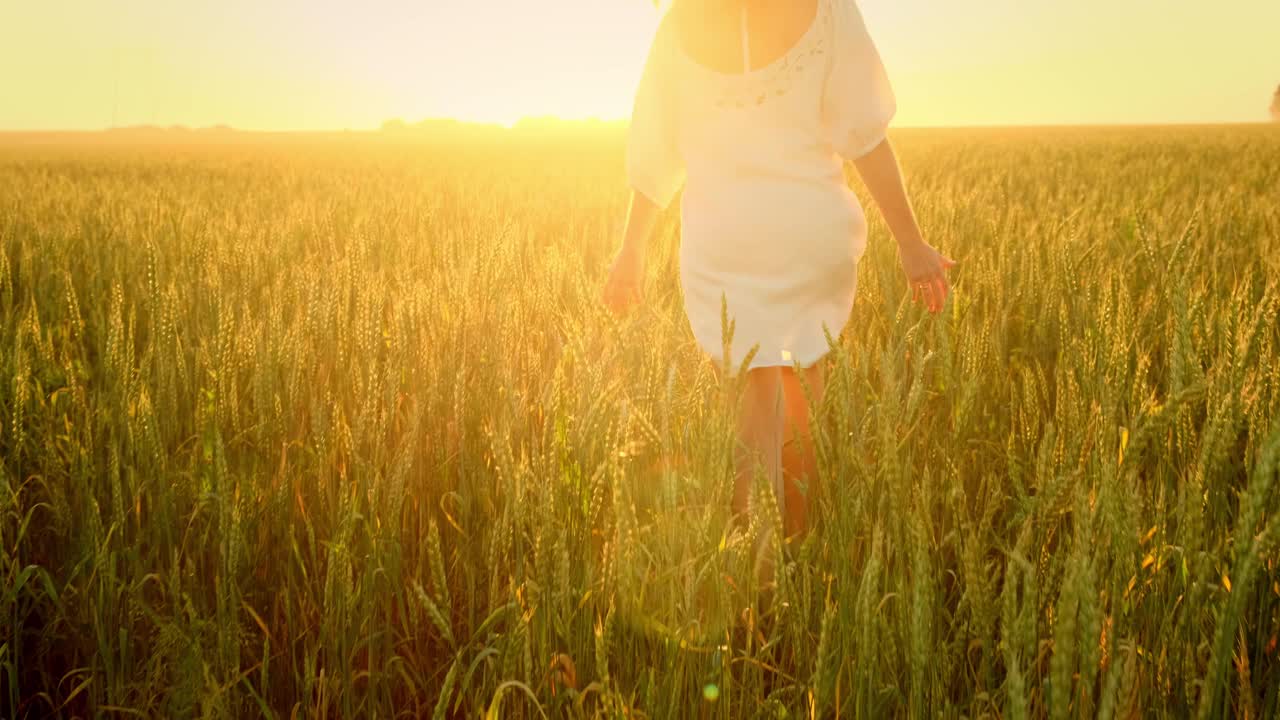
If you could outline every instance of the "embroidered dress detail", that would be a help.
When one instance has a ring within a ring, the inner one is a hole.
[[[824,63],[831,27],[831,11],[829,0],[818,0],[818,7],[813,20],[796,44],[782,56],[761,68],[751,69],[747,25],[747,10],[745,4],[740,15],[743,56],[743,73],[725,73],[710,69],[692,58],[674,41],[683,64],[690,67],[693,75],[700,75],[711,80],[713,85],[714,105],[719,108],[740,109],[763,104],[774,98],[785,96],[796,83],[798,74]]]

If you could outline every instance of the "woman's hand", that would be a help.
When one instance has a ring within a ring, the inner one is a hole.
[[[900,259],[910,285],[914,302],[923,302],[932,313],[940,312],[950,291],[944,271],[955,266],[956,262],[942,255],[923,239],[903,183],[899,166],[890,142],[886,139],[854,162],[868,189],[879,206],[891,231],[898,242]]]
[[[945,271],[957,265],[955,261],[943,255],[921,238],[899,243],[899,256],[911,290],[913,301],[923,303],[932,314],[941,311],[950,290]]]
[[[644,195],[632,190],[621,250],[615,258],[603,291],[602,300],[610,310],[619,313],[642,300],[646,249],[659,212],[658,207]]]
[[[603,293],[603,300],[606,306],[615,313],[620,313],[643,299],[643,281],[645,270],[645,262],[644,253],[625,243],[611,266]]]

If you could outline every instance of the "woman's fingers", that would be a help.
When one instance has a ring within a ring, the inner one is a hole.
[[[619,289],[614,283],[610,283],[605,286],[603,297],[604,303],[609,310],[616,312],[621,309],[621,301]]]
[[[913,280],[911,284],[913,302],[922,306],[932,312],[935,304],[934,294],[935,290],[932,282],[928,279]]]
[[[927,281],[922,279],[913,283],[913,298],[916,303],[926,308],[932,307],[932,291],[931,287]]]
[[[937,313],[942,310],[950,293],[950,286],[946,276],[946,271],[958,265],[957,261],[934,250],[932,258],[925,259],[923,264],[929,269],[915,277],[909,278],[912,301],[923,305],[932,313]]]
[[[921,304],[932,313],[941,312],[950,293],[949,284],[943,274],[939,272],[924,279],[911,282],[912,301]]]
[[[933,279],[932,284],[937,302],[937,304],[935,312],[940,312],[944,305],[949,292],[949,288],[945,276],[940,274]]]
[[[929,280],[930,286],[935,303],[931,311],[936,313],[941,311],[950,292],[950,287],[946,275],[946,270],[955,267],[958,263],[954,260],[938,252],[937,257],[939,266]]]
[[[642,293],[640,287],[633,285],[619,285],[611,283],[606,286],[603,299],[607,307],[614,312],[620,312],[642,300]]]

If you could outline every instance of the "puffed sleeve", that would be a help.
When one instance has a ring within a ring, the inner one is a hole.
[[[663,209],[668,206],[685,180],[684,164],[676,141],[676,116],[670,69],[671,59],[667,29],[664,22],[652,42],[635,96],[626,148],[626,165],[630,186]]]
[[[846,159],[855,159],[871,151],[883,141],[896,110],[896,100],[880,56],[868,32],[855,0],[831,0],[833,6],[832,43],[823,103],[824,118],[834,150]]]

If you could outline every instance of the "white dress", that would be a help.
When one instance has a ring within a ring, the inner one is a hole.
[[[812,365],[829,350],[824,329],[837,338],[847,322],[855,296],[856,266],[866,247],[866,221],[858,200],[845,183],[842,158],[855,159],[880,144],[895,110],[895,100],[879,56],[853,0],[819,0],[815,18],[801,39],[783,56],[765,66],[737,74],[720,73],[695,62],[684,51],[667,21],[656,32],[637,91],[627,143],[627,173],[631,186],[664,209],[684,184],[681,207],[680,277],[689,324],[700,347],[714,359],[723,358],[722,301],[734,328],[731,349],[732,369],[737,369],[753,346],[757,351],[749,367]]]

